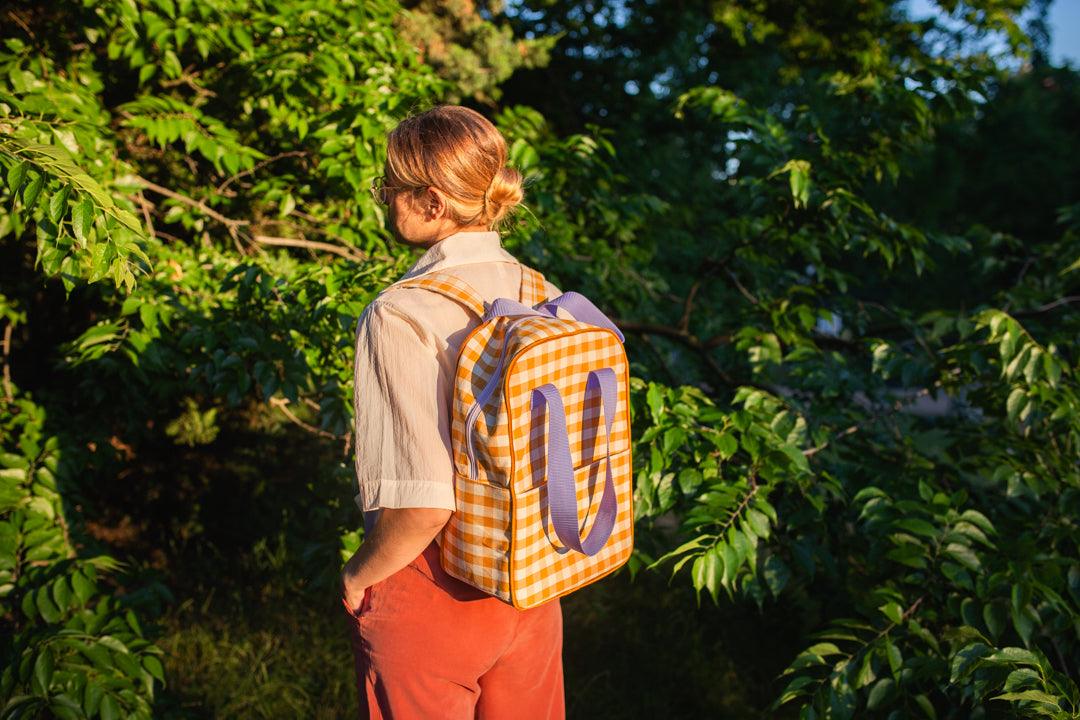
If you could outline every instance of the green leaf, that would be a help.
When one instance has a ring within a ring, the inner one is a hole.
[[[252,38],[244,26],[240,24],[235,24],[232,28],[233,36],[238,44],[247,52],[249,53],[253,52],[254,48]]]
[[[950,543],[944,547],[944,552],[955,559],[970,570],[977,571],[981,569],[981,564],[977,556],[970,547],[957,543]]]
[[[789,569],[782,559],[775,554],[771,554],[764,560],[762,572],[766,585],[774,597],[778,597],[790,579],[791,574]]]
[[[1034,632],[1035,624],[1024,608],[1017,609],[1016,607],[1011,607],[1011,614],[1014,627],[1026,645],[1028,644]]]
[[[142,665],[153,677],[162,682],[164,682],[164,670],[162,664],[158,658],[152,655],[147,655],[142,658]]]
[[[1042,680],[1038,671],[1026,667],[1013,670],[1009,674],[1002,689],[1008,692],[1017,691],[1033,684],[1039,684]]]
[[[50,650],[46,647],[41,650],[34,664],[34,681],[40,689],[40,695],[47,695],[49,690],[55,667],[53,658]]]
[[[806,473],[810,472],[809,462],[801,449],[785,442],[780,447],[781,452],[785,454],[796,468],[802,472]]]
[[[7,176],[7,181],[9,190],[13,195],[17,193],[21,187],[26,177],[29,166],[29,162],[22,161],[9,168]]]
[[[35,594],[35,604],[43,619],[48,623],[52,624],[58,622],[61,616],[60,612],[49,595],[49,587],[40,587]]]
[[[674,484],[674,473],[664,473],[657,485],[657,491],[658,511],[661,513],[668,511],[674,503],[675,499]]]
[[[103,687],[92,680],[88,680],[83,695],[83,707],[87,716],[92,717],[99,712],[101,702],[105,693]]]
[[[24,614],[28,619],[33,620],[38,614],[34,600],[35,596],[33,592],[28,592],[23,595],[20,605]]]
[[[1007,614],[1005,609],[998,603],[990,602],[985,605],[983,609],[983,619],[993,639],[997,640],[1005,630],[1007,621]]]
[[[120,717],[120,710],[115,698],[112,694],[106,694],[102,697],[99,709],[101,720],[118,720]]]
[[[646,400],[651,412],[653,423],[659,423],[661,419],[663,401],[662,390],[660,385],[654,383],[650,383],[649,388],[646,394]]]
[[[724,568],[720,556],[713,547],[695,560],[692,567],[692,578],[695,589],[699,591],[703,588],[707,588],[715,603],[718,599],[718,590]]]
[[[989,535],[996,533],[994,527],[987,517],[976,510],[970,509],[965,511],[960,515],[960,519],[965,520],[977,526]]]
[[[798,697],[805,695],[807,693],[802,689],[807,686],[814,683],[814,679],[805,675],[801,675],[792,679],[785,688],[776,702],[774,706],[778,707]]]
[[[900,624],[903,620],[903,609],[897,602],[889,602],[878,608],[893,624]]]
[[[673,451],[684,446],[686,442],[686,432],[681,428],[676,427],[667,429],[663,436],[663,452],[666,456],[670,456]]]
[[[110,649],[117,653],[124,654],[130,654],[130,649],[119,639],[110,635],[103,635],[97,639],[101,645]]]
[[[65,694],[60,694],[50,697],[49,708],[56,717],[60,720],[85,720],[86,717],[78,703]]]
[[[94,594],[96,590],[93,582],[80,572],[76,572],[71,577],[73,589],[81,604],[85,605]]]
[[[867,701],[867,710],[875,710],[885,701],[893,689],[894,681],[890,678],[883,678],[875,683],[871,689]]]
[[[765,539],[769,537],[770,529],[768,519],[763,513],[755,509],[749,509],[746,514],[746,518],[754,532],[760,538]]]
[[[885,651],[887,660],[894,677],[899,678],[899,673],[902,667],[902,655],[900,650],[891,640],[885,640]]]
[[[1027,398],[1026,391],[1022,388],[1018,387],[1011,392],[1007,400],[1007,412],[1009,420],[1015,420],[1020,411],[1026,403]]]
[[[939,533],[939,529],[932,524],[924,520],[916,518],[906,518],[894,523],[894,526],[915,534],[931,538],[936,538]]]
[[[652,569],[669,559],[690,551],[701,548],[705,543],[706,537],[700,536],[680,545],[675,549],[665,554],[647,566],[647,569]]]
[[[738,449],[738,441],[731,433],[723,432],[714,441],[721,457],[725,460],[729,459],[735,454]]]
[[[936,720],[936,712],[932,704],[927,695],[923,694],[915,695],[915,701],[916,703],[927,717],[931,720]]]
[[[995,652],[986,658],[988,661],[997,662],[1004,662],[1018,664],[1026,664],[1038,667],[1040,665],[1038,657],[1030,651],[1023,648],[1013,647],[1006,647]]]
[[[993,700],[1026,701],[1032,701],[1051,704],[1057,709],[1061,709],[1058,698],[1039,690],[1031,689],[1026,691],[1006,693],[992,697]]]
[[[71,190],[69,185],[64,185],[57,193],[53,194],[49,201],[48,212],[48,217],[54,224],[58,224],[66,212],[67,208],[67,201]]]
[[[860,668],[855,680],[855,689],[859,689],[868,685],[877,679],[873,666],[873,660],[874,654],[871,652],[865,652]]]
[[[828,657],[832,655],[842,654],[842,652],[834,643],[824,642],[822,643],[818,643],[806,649],[806,652],[812,653],[824,657]]]
[[[965,646],[954,655],[951,662],[951,666],[950,683],[954,684],[962,680],[976,663],[987,655],[991,649],[982,642],[977,642]]]
[[[144,84],[156,74],[157,70],[157,65],[153,63],[148,63],[140,68],[138,79],[138,83],[140,86]]]
[[[23,202],[28,210],[34,207],[41,191],[45,180],[45,175],[42,173],[37,173],[35,177],[27,184],[23,191]]]
[[[66,577],[61,576],[52,584],[52,596],[59,610],[62,611],[66,610],[69,606],[71,598],[71,594]]]
[[[86,247],[88,243],[88,237],[91,230],[95,215],[95,206],[89,195],[83,194],[75,205],[72,211],[72,223],[74,235],[82,247]]]
[[[809,177],[810,171],[810,163],[804,160],[792,160],[785,166],[790,168],[789,180],[791,193],[795,207],[806,207],[809,197],[810,181]]]
[[[136,217],[128,211],[118,207],[114,207],[111,212],[112,216],[122,225],[133,232],[138,234],[142,234],[144,229]],[[137,246],[131,246],[132,253],[138,254]]]
[[[685,468],[678,473],[678,484],[684,496],[692,496],[701,485],[703,478],[702,473],[695,468]]]
[[[731,583],[735,580],[741,564],[736,550],[730,543],[723,543],[714,548],[714,552],[722,553],[723,565],[723,572],[721,583],[728,591],[731,595]]]

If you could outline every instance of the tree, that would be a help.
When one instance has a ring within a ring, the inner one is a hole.
[[[949,137],[1008,98],[1007,64],[1028,52],[1017,0],[941,3],[942,16],[915,22],[891,2],[521,3],[507,35],[495,6],[454,5],[446,15],[430,5],[316,0],[264,3],[112,0],[12,9],[0,61],[0,162],[4,167],[0,315],[5,323],[0,593],[23,611],[3,616],[6,711],[145,716],[164,673],[138,623],[165,593],[152,585],[124,593],[133,580],[79,538],[80,514],[137,454],[165,438],[210,452],[220,416],[271,407],[295,427],[349,453],[352,328],[364,305],[411,260],[388,240],[366,184],[381,168],[384,134],[402,115],[443,99],[504,103],[492,117],[511,143],[510,163],[529,176],[528,210],[505,241],[564,288],[578,289],[614,311],[631,340],[639,543],[631,567],[685,573],[698,592],[767,609],[781,595],[811,600],[809,644],[782,676],[775,707],[798,703],[802,717],[970,717],[1007,704],[1018,714],[1076,715],[1080,568],[1075,562],[1080,409],[1075,348],[1079,205],[1059,202],[1059,222],[1025,225],[1023,272],[1005,272],[990,251],[1023,212],[994,214],[973,194],[953,226],[889,199]],[[320,514],[348,548],[361,540],[343,512]],[[72,628],[87,636],[87,647],[65,644]],[[947,405],[940,413],[919,407],[925,396]],[[949,283],[950,295],[916,290]],[[986,38],[1004,32],[1004,51]]]

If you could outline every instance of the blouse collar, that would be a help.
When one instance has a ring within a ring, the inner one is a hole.
[[[502,247],[500,235],[497,231],[467,231],[455,233],[442,239],[427,249],[399,280],[405,280],[453,266],[484,262],[505,262],[518,263],[517,259]]]

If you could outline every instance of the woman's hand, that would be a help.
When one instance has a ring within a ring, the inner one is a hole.
[[[360,547],[344,565],[341,575],[341,589],[343,599],[354,616],[358,613],[363,602],[365,589],[384,579],[404,567],[421,553],[442,529],[450,518],[452,510],[429,508],[383,508],[377,523]]]
[[[355,566],[356,555],[354,554],[346,564],[342,571],[341,578],[341,589],[342,597],[349,611],[355,616],[359,613],[365,595],[366,587],[356,581],[351,568]]]

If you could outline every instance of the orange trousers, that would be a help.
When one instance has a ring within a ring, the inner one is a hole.
[[[562,662],[562,617],[559,599],[523,611],[448,575],[440,566],[438,545],[433,541],[414,562],[366,590],[361,607],[355,614],[344,603],[355,664],[361,718],[404,720],[562,720],[565,716]]]

